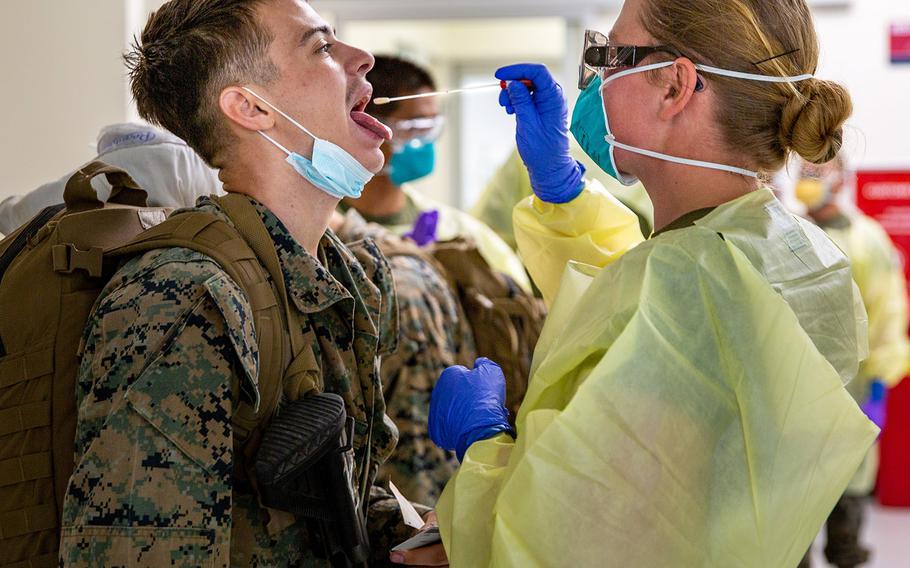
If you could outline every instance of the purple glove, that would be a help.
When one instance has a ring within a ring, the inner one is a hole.
[[[437,241],[437,229],[439,218],[439,214],[438,210],[431,210],[420,213],[411,231],[405,234],[404,236],[413,240],[418,245],[422,247]]]
[[[871,382],[870,389],[870,395],[867,401],[861,406],[861,410],[867,415],[867,417],[881,429],[883,429],[886,421],[886,396],[887,390],[883,382],[879,379],[875,379]]]
[[[500,95],[500,103],[508,113],[516,115],[516,140],[519,152],[529,171],[532,187],[536,195],[543,201],[551,203],[567,203],[583,192],[585,167],[571,157],[568,133],[568,111],[562,89],[543,64],[519,64],[501,68],[495,74],[497,79],[509,81],[508,87]],[[533,94],[524,83],[520,83],[523,78],[533,82]]]
[[[513,432],[508,420],[508,411],[504,405],[506,393],[505,379],[501,369],[497,364],[485,358],[478,358],[472,371],[460,366],[449,367],[441,375],[432,393],[429,414],[429,435],[439,448],[456,451],[459,461],[463,461],[465,452],[474,442],[486,439],[502,432]]]

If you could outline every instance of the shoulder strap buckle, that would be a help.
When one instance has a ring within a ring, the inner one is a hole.
[[[96,278],[102,275],[103,260],[104,254],[103,248],[99,247],[92,247],[87,250],[79,250],[73,244],[68,243],[56,245],[52,248],[53,264],[55,272],[66,274],[70,274],[77,270],[83,270],[87,272],[90,277]]]

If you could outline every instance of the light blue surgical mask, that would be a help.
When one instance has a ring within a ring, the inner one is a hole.
[[[611,131],[603,97],[604,88],[611,82],[630,75],[654,70],[674,65],[673,60],[629,69],[611,75],[604,80],[598,77],[583,91],[576,103],[571,124],[571,132],[587,155],[599,165],[604,172],[626,185],[633,185],[638,181],[635,177],[619,172],[615,160],[615,149],[619,148],[631,152],[670,162],[691,166],[730,172],[748,177],[758,178],[757,172],[729,165],[677,157],[628,145],[618,141]],[[721,75],[746,80],[779,83],[797,82],[810,79],[814,76],[810,74],[788,77],[772,76],[738,72],[697,64],[696,69],[705,73]]]
[[[423,178],[431,174],[434,170],[436,157],[435,144],[431,142],[412,141],[395,150],[389,162],[388,174],[393,184],[397,186]]]
[[[373,178],[374,174],[367,169],[349,153],[332,142],[318,138],[300,123],[248,88],[243,89],[257,98],[301,130],[314,139],[312,160],[289,150],[261,130],[259,134],[286,154],[286,160],[296,172],[315,186],[339,200],[348,197],[355,199],[360,197],[366,184]]]

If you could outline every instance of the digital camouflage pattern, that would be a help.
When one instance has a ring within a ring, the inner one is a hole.
[[[232,409],[243,396],[252,401],[257,395],[258,355],[250,305],[239,287],[209,258],[184,248],[155,250],[125,264],[100,295],[85,331],[77,390],[76,467],[64,503],[60,563],[69,566],[158,565],[179,566],[254,566],[325,565],[303,522],[268,514],[250,491],[235,483],[242,456],[232,434]],[[343,396],[348,414],[355,418],[356,489],[370,499],[368,526],[385,530],[385,534],[370,534],[376,559],[387,559],[388,546],[406,536],[395,501],[371,484],[380,466],[394,448],[398,432],[385,414],[379,371],[379,356],[396,348],[397,312],[388,264],[374,244],[365,242],[349,251],[329,230],[319,244],[319,263],[305,252],[271,211],[253,202],[277,249],[289,296],[316,357],[318,378],[325,390]],[[198,207],[227,219],[214,203],[203,198]],[[284,391],[286,400],[301,394]]]
[[[456,297],[435,265],[427,259],[410,255],[395,255],[389,257],[398,302],[400,335],[397,350],[382,360],[381,372],[388,416],[396,423],[400,437],[395,451],[380,471],[380,480],[391,479],[407,498],[432,506],[459,464],[453,453],[440,449],[430,439],[428,433],[428,414],[431,391],[442,371],[453,365],[472,365],[475,358],[473,335]],[[366,223],[356,210],[348,210],[339,237],[348,242],[370,237],[382,248],[387,245],[396,246],[397,236],[378,224]]]

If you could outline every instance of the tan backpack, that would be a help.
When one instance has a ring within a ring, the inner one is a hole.
[[[260,354],[260,406],[258,412],[246,403],[237,408],[232,422],[239,439],[251,438],[279,404],[282,381],[289,377],[305,384],[300,393],[316,387],[307,372],[303,359],[291,361],[291,353],[303,353],[300,326],[286,324],[294,316],[289,307],[278,258],[268,234],[248,200],[235,194],[217,199],[234,226],[207,212],[184,211],[165,220],[168,210],[146,207],[146,195],[125,172],[94,160],[82,168],[66,184],[63,204],[46,209],[0,243],[0,566],[31,568],[56,566],[63,499],[74,466],[75,382],[79,361],[78,348],[86,322],[97,297],[118,265],[128,258],[150,250],[169,247],[190,248],[213,258],[244,291],[253,309]],[[105,175],[113,188],[107,203],[101,203],[89,181],[99,175]]]
[[[417,255],[438,267],[457,296],[468,321],[474,337],[477,355],[489,358],[501,366],[506,377],[507,405],[513,424],[527,389],[533,354],[546,317],[546,308],[543,301],[527,293],[509,277],[493,270],[470,239],[458,238],[421,248],[407,240],[381,240],[377,242],[385,256]]]

